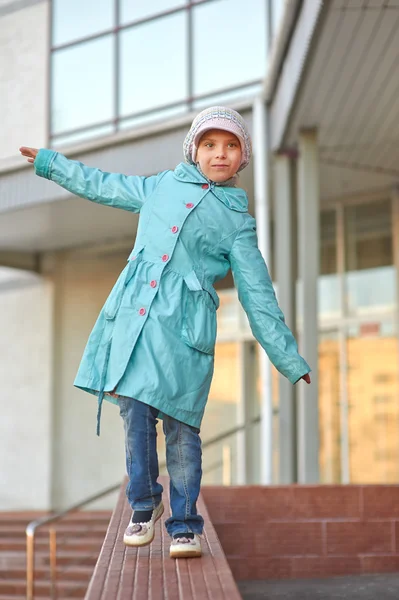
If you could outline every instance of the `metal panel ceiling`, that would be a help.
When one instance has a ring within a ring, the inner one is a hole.
[[[290,119],[284,142],[285,146],[296,147],[299,129],[317,127],[320,148],[322,197],[326,198],[345,193],[366,191],[384,186],[390,186],[399,179],[399,0],[331,0],[326,6],[327,13],[321,23]]]

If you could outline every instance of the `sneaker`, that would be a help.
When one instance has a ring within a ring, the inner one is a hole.
[[[146,522],[133,522],[134,512],[128,526],[125,531],[123,540],[126,545],[135,547],[148,545],[153,541],[155,533],[155,523],[162,515],[164,511],[164,507],[162,502],[152,511],[152,515],[150,520]]]
[[[176,534],[173,539],[170,548],[170,558],[184,558],[201,557],[202,553],[200,540],[200,536],[197,534],[192,534],[189,538],[183,533],[181,534]]]

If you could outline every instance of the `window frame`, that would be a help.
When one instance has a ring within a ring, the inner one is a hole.
[[[193,38],[194,24],[194,9],[201,5],[212,3],[218,0],[186,0],[186,3],[146,17],[120,24],[120,0],[114,0],[114,26],[84,37],[60,44],[53,44],[54,20],[54,0],[51,0],[49,14],[50,44],[49,60],[48,111],[48,136],[50,145],[60,139],[76,135],[83,136],[101,128],[112,126],[112,135],[124,129],[123,123],[135,119],[139,120],[148,117],[185,105],[185,114],[193,111],[197,102],[220,95],[243,91],[262,84],[263,78],[250,81],[226,88],[215,89],[204,94],[193,95],[194,75],[194,42]],[[120,65],[120,42],[119,37],[121,32],[166,17],[179,13],[186,12],[187,24],[187,54],[186,59],[187,97],[175,102],[160,105],[144,111],[130,113],[122,116],[119,111],[120,105],[120,84],[121,80]],[[56,52],[102,38],[113,34],[114,53],[113,92],[113,114],[112,118],[94,124],[53,132],[52,124],[53,106],[53,57]],[[265,74],[268,39],[267,23],[265,23]],[[263,0],[266,4],[267,0]]]

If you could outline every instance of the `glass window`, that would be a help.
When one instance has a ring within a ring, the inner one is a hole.
[[[271,23],[272,35],[274,38],[278,31],[284,12],[285,0],[271,0],[270,4],[271,8]]]
[[[245,99],[249,96],[253,97],[254,96],[261,91],[261,82],[247,87],[233,90],[228,92],[224,92],[213,95],[208,95],[192,102],[193,108],[201,110],[213,105],[224,104],[230,104],[234,102],[241,101]]]
[[[214,0],[216,1],[196,6],[193,10],[194,86],[194,95],[200,95],[265,77],[267,48],[266,41],[266,0],[246,0],[244,11],[242,0]]]
[[[336,235],[336,213],[335,209],[330,211],[322,211],[320,218],[320,227],[321,261],[320,270],[322,275],[329,274],[335,274],[337,270]]]
[[[53,16],[53,45],[58,45],[70,42],[74,40],[92,35],[111,28],[114,26],[114,0],[96,0],[95,7],[95,11],[92,2],[77,0],[53,0],[52,6]]]
[[[187,16],[185,11],[120,32],[120,48],[121,64],[120,69],[121,101],[120,110],[121,116],[152,109],[158,106],[161,107],[184,99],[187,95]],[[167,64],[163,61],[159,57],[167,57]]]
[[[120,20],[122,25],[136,20],[143,19],[162,12],[167,11],[186,4],[186,0],[151,0],[150,2],[146,2],[143,0],[139,1],[125,0],[120,0]]]
[[[349,314],[369,311],[371,307],[381,307],[392,309],[395,305],[395,271],[393,263],[391,201],[384,201],[345,207],[345,218],[346,276],[347,305]]]
[[[77,144],[80,142],[84,142],[92,139],[109,135],[115,132],[115,128],[112,123],[111,125],[96,127],[92,129],[85,131],[81,131],[77,133],[68,134],[57,137],[53,140],[52,145],[54,147],[58,147]]]
[[[58,51],[53,54],[52,105],[52,135],[81,127],[102,123],[113,118],[113,73],[114,65],[113,38],[111,35],[96,40]]]
[[[215,370],[208,401],[201,428],[201,437],[204,442],[232,429],[237,426],[237,408],[240,397],[240,387],[241,377],[239,357],[239,344],[235,342],[217,343],[215,353]],[[217,443],[213,444],[203,452],[203,484],[222,484],[227,469],[231,478],[230,482],[235,482],[237,462],[236,449],[237,433]]]
[[[337,270],[337,242],[336,238],[337,234],[337,214],[335,210],[329,210],[320,212],[320,274],[318,280],[318,309],[320,318],[326,323],[330,322],[340,317],[341,311],[341,291],[340,280]],[[297,279],[296,288],[296,297],[297,325],[300,331],[302,324],[303,316],[302,293],[302,281]]]
[[[331,318],[339,316],[341,309],[341,297],[339,279],[337,272],[336,223],[336,216],[337,214],[335,210],[322,211],[320,217],[320,275],[318,285],[319,314],[325,318]]]
[[[347,389],[349,409],[348,418],[349,439],[350,483],[367,484],[390,484],[397,483],[399,476],[399,437],[397,432],[399,419],[398,386],[398,341],[396,332],[392,322],[376,322],[351,327],[348,332],[347,347]]]
[[[147,125],[151,123],[160,122],[165,122],[166,119],[170,119],[174,117],[181,116],[187,112],[187,103],[183,103],[171,108],[157,111],[143,116],[127,118],[119,122],[118,127],[121,130],[129,128]]]
[[[340,403],[340,372],[338,331],[333,330],[320,333],[318,350],[319,388],[319,431],[320,439],[319,452],[320,482],[326,484],[341,483],[341,470]]]

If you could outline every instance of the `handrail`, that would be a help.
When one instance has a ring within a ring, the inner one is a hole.
[[[27,562],[27,600],[33,600],[34,596],[34,543],[36,530],[45,525],[62,519],[66,515],[79,509],[119,489],[121,484],[118,483],[62,511],[57,512],[49,516],[42,517],[31,522],[26,526]],[[55,598],[56,547],[56,531],[52,527],[49,532],[50,540],[50,568],[51,590],[51,598]]]
[[[119,489],[121,484],[118,483],[73,505],[68,508],[40,518],[30,522],[26,528],[27,570],[27,588],[26,596],[27,600],[34,600],[34,550],[35,534],[38,529],[46,524],[53,523],[60,520],[68,514],[77,510]],[[56,599],[56,530],[51,527],[49,533],[50,557],[50,574],[51,598]],[[244,424],[229,430],[202,443],[202,449],[205,449],[244,429],[249,425],[253,425],[260,422],[260,415]],[[166,466],[166,462],[159,465],[160,469]]]

